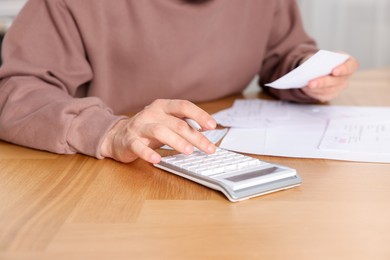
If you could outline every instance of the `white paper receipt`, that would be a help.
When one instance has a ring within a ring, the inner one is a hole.
[[[330,74],[334,68],[343,63],[351,56],[348,55],[324,50],[320,50],[306,61],[295,69],[273,82],[264,85],[271,87],[279,89],[283,89],[300,88],[305,87],[312,80],[319,77],[325,76]]]
[[[353,119],[340,119],[330,120],[327,129],[319,147],[322,150],[329,150],[361,152],[382,153],[390,153],[390,120],[359,118]]]

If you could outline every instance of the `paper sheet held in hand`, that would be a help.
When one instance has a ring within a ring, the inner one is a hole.
[[[274,88],[281,89],[301,88],[307,86],[310,81],[316,78],[321,77],[327,75],[331,73],[333,69],[345,62],[350,56],[346,54],[343,54],[324,50],[320,50],[306,61],[295,69],[273,82],[264,85]]]

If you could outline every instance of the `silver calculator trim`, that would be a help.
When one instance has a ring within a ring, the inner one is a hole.
[[[253,186],[239,190],[234,190],[217,179],[206,176],[195,174],[180,168],[173,165],[167,164],[162,161],[160,163],[154,164],[154,166],[172,173],[203,185],[218,191],[222,192],[230,201],[235,202],[248,199],[254,197],[259,196],[278,191],[291,188],[298,186],[302,183],[302,180],[298,173],[294,169],[280,165],[272,163],[272,165],[276,166],[285,170],[292,171],[294,172],[294,175],[289,177]],[[251,169],[248,169],[247,172],[251,172]]]

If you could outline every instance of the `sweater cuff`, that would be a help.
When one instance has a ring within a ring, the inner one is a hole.
[[[111,128],[119,121],[129,117],[123,116],[117,116],[112,114],[111,111],[103,109],[96,107],[98,108],[94,108],[85,110],[80,114],[73,120],[72,125],[68,134],[67,139],[68,145],[77,152],[101,159],[105,158],[100,154],[100,147],[105,137]]]

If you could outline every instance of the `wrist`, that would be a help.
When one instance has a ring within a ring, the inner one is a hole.
[[[122,124],[125,124],[126,119],[122,119],[115,123],[112,127],[107,133],[102,142],[100,148],[100,155],[104,158],[113,158],[113,154],[114,144],[115,137]]]

